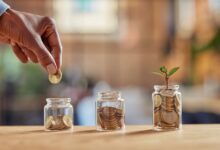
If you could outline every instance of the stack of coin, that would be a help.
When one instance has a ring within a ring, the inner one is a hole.
[[[45,123],[45,128],[48,130],[63,130],[72,128],[72,117],[68,115],[64,115],[62,116],[48,116]]]
[[[157,94],[153,96],[154,108],[154,127],[160,129],[176,129],[180,127],[181,108],[180,105],[180,99],[177,94],[171,95],[167,95]]]
[[[122,109],[120,109],[112,107],[100,107],[99,109],[98,107],[97,114],[97,121],[98,125],[100,125],[103,130],[113,130],[122,129],[124,126],[124,114]]]

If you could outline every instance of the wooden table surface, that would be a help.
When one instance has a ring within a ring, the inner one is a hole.
[[[83,127],[75,126],[73,132],[69,132],[65,131],[61,132],[45,132],[43,126],[0,126],[0,150],[58,150],[126,150],[192,150],[220,150],[220,125],[214,125],[184,125],[183,130],[177,131],[172,131],[160,132],[152,130],[150,126],[127,126],[125,131],[105,132],[97,132],[94,127]]]

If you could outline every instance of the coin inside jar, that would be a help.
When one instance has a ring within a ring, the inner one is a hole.
[[[177,122],[179,118],[177,113],[173,111],[171,112],[162,111],[161,116],[161,118],[165,123],[172,124]]]
[[[160,95],[155,95],[154,104],[155,107],[159,107],[161,105],[162,101],[162,99]]]
[[[70,129],[72,126],[72,120],[71,116],[66,115],[62,116],[63,115],[59,116],[50,116],[46,119],[45,128],[49,130],[61,130]]]
[[[72,125],[72,118],[70,116],[66,115],[67,116],[63,116],[63,122],[67,127],[71,127]]]
[[[46,121],[45,126],[46,129],[52,128],[50,127],[53,126],[54,123],[53,118],[52,116],[49,116]]]
[[[180,99],[177,95],[175,98],[175,106],[178,107],[180,106]]]
[[[56,74],[49,74],[48,77],[49,81],[53,84],[57,84],[61,81],[62,77],[62,73],[60,69]]]
[[[96,111],[98,111],[97,118],[98,119],[97,122],[101,127],[102,129],[107,130],[113,130],[123,128],[124,124],[124,113],[122,109],[120,109],[112,107],[101,107]]]

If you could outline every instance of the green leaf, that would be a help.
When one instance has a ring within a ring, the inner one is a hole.
[[[161,66],[163,67],[160,67],[160,71],[164,73],[167,73],[167,68],[165,66]]]
[[[159,76],[164,77],[164,75],[159,72],[153,72],[151,73]]]
[[[169,71],[168,76],[169,77],[175,73],[179,68],[180,67],[175,67],[173,68]]]

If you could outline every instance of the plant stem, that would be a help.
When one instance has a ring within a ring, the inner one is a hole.
[[[165,75],[165,79],[166,85],[166,89],[168,89],[168,79],[169,79],[166,73]]]

